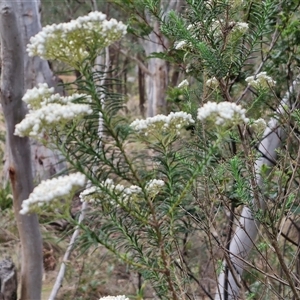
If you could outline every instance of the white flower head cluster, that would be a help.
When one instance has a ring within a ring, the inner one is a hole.
[[[244,22],[239,22],[235,23],[235,24],[233,28],[233,31],[236,31],[240,33],[244,34],[248,31],[249,27],[249,24]]]
[[[99,299],[100,300],[129,300],[129,298],[127,298],[127,297],[123,295],[118,295],[120,296],[106,296]]]
[[[82,203],[83,202],[94,203],[96,200],[97,196],[99,193],[100,189],[95,186],[88,185],[90,186],[80,193],[79,197]]]
[[[212,89],[214,89],[218,88],[219,84],[218,79],[217,81],[216,77],[214,77],[209,79],[208,79],[205,84],[206,86]]]
[[[184,79],[186,80],[184,80],[178,84],[178,88],[184,88],[189,86],[189,84],[188,80]]]
[[[111,196],[106,192],[108,191],[113,194],[117,196],[121,201],[126,202],[130,201],[135,202],[142,197],[142,188],[136,185],[132,185],[128,187],[123,186],[125,185],[119,184],[115,185],[112,179],[107,179],[104,181],[100,182],[99,186],[91,186],[87,188],[79,195],[81,202],[95,203],[102,200],[111,201]],[[145,191],[149,194],[150,197],[154,198],[161,190],[161,189],[165,184],[163,180],[153,179],[146,183],[145,187]]]
[[[101,50],[110,45],[114,42],[122,38],[127,33],[127,26],[122,23],[114,19],[107,20],[105,14],[96,11],[90,13],[86,16],[82,16],[67,23],[49,25],[43,28],[41,32],[34,36],[30,40],[30,44],[27,45],[27,51],[30,56],[39,56],[44,59],[49,60],[57,59],[65,62],[73,66],[81,63],[91,55],[93,56],[100,54]]]
[[[167,116],[159,114],[154,117],[148,117],[150,118],[140,120],[138,119],[132,122],[130,125],[134,130],[146,136],[153,134],[156,134],[161,132],[166,133],[178,135],[180,134],[180,130],[185,126],[195,123],[195,122],[190,114],[180,111],[182,112],[172,112]]]
[[[33,192],[28,196],[30,197],[22,202],[22,208],[19,214],[28,214],[36,208],[40,207],[44,205],[51,204],[61,200],[62,198],[70,196],[75,190],[79,188],[84,186],[86,182],[86,178],[84,174],[78,173],[72,174],[42,181],[38,186],[34,188]]]
[[[35,109],[39,107],[40,107],[40,103],[42,102],[44,98],[48,98],[52,96],[54,92],[54,88],[53,87],[49,88],[47,84],[48,83],[39,83],[38,86],[27,90],[22,99],[27,105],[29,109]]]
[[[75,103],[73,102],[79,99],[84,99],[85,102],[91,103],[92,99],[89,95],[81,94],[74,94],[70,96],[63,97],[58,94],[53,94],[54,89],[47,86],[47,84],[40,84],[38,88],[28,89],[22,100],[27,103],[29,107],[29,112],[21,122],[16,125],[14,134],[23,137],[25,136],[38,137],[41,132],[46,129],[51,130],[52,128],[59,129],[63,129],[65,124],[71,120],[75,121],[79,120],[84,116],[93,112],[89,104],[83,104]]]
[[[242,22],[232,22],[228,24],[230,25],[228,26],[232,26],[232,29],[230,33],[230,39],[234,41],[238,40],[243,36],[246,34],[249,29],[249,27],[248,23]]]
[[[265,130],[267,126],[267,124],[265,120],[261,118],[260,117],[259,119],[252,121],[250,125],[252,129],[254,129],[258,134],[262,134]]]
[[[193,24],[189,24],[187,28],[188,31],[191,31],[195,29],[195,25]]]
[[[182,50],[186,49],[188,45],[186,41],[182,40],[182,41],[175,42],[174,46],[176,50]]]
[[[271,77],[266,74],[266,72],[261,72],[255,76],[251,76],[246,78],[245,80],[248,84],[248,86],[251,86],[257,89],[268,89],[274,86],[275,86],[276,82]]]
[[[153,179],[146,183],[145,189],[148,193],[150,197],[154,198],[161,190],[165,183],[163,180]]]
[[[131,185],[130,187],[125,187],[124,185],[120,184],[115,185],[112,179],[107,179],[104,181],[100,182],[98,187],[94,186],[89,187],[82,192],[79,196],[81,201],[84,202],[94,203],[103,200],[107,200],[111,201],[111,197],[107,192],[107,190],[112,193],[119,197],[123,201],[136,200],[143,189],[135,185]]]
[[[207,102],[204,106],[198,109],[197,118],[201,121],[210,121],[214,123],[219,126],[232,126],[236,124],[243,123],[248,123],[249,119],[245,115],[245,110],[241,106],[234,103],[228,102],[214,103],[216,102]]]

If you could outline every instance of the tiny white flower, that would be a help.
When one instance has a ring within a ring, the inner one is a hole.
[[[256,120],[254,120],[251,124],[251,128],[253,128],[256,132],[261,133],[266,129],[267,125],[266,121],[264,119],[260,118]]]
[[[187,30],[189,31],[193,29],[194,29],[195,26],[193,24],[189,24],[191,25],[188,25]]]
[[[249,24],[244,22],[237,22],[233,28],[233,31],[237,31],[242,34],[244,34],[248,31],[249,27]]]
[[[162,180],[153,179],[148,182],[147,183],[145,187],[146,191],[148,192],[151,197],[155,197],[161,190],[165,184],[166,183]]]
[[[187,42],[183,40],[184,41],[175,42],[175,49],[178,50],[182,50],[187,46]]]
[[[276,82],[271,77],[266,74],[266,72],[261,72],[255,76],[251,76],[246,78],[245,80],[248,84],[248,86],[251,86],[257,89],[268,89],[271,87],[275,86]]]
[[[184,80],[180,83],[178,84],[178,88],[182,88],[190,86],[189,85],[189,83],[186,79]]]
[[[219,85],[219,83],[217,79],[215,78],[217,77],[213,77],[213,78],[208,79],[205,84],[207,87],[214,89],[218,87]]]

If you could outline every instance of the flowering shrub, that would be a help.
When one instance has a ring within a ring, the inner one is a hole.
[[[24,202],[21,213],[37,211],[40,206],[53,208],[60,199],[76,188],[84,188],[79,198],[91,207],[87,217],[94,220],[81,228],[86,234],[81,237],[86,247],[101,243],[120,259],[140,273],[145,281],[150,282],[160,299],[193,299],[199,287],[207,296],[212,289],[208,283],[205,287],[198,278],[209,258],[212,263],[209,268],[217,287],[215,294],[208,297],[218,299],[235,299],[244,281],[239,281],[248,263],[256,278],[245,278],[249,299],[253,290],[271,297],[297,295],[294,272],[286,263],[295,259],[281,249],[279,234],[281,223],[297,209],[298,181],[299,171],[293,158],[298,158],[298,138],[295,124],[299,124],[298,111],[292,112],[300,81],[295,81],[285,96],[278,87],[283,85],[277,73],[282,63],[271,60],[279,49],[276,41],[287,42],[291,37],[287,31],[280,36],[278,28],[286,28],[288,19],[284,8],[281,13],[287,17],[281,19],[277,7],[285,7],[285,3],[271,0],[260,2],[218,0],[213,1],[188,1],[186,9],[181,15],[171,12],[161,20],[161,32],[176,41],[170,50],[170,61],[177,63],[185,73],[182,82],[173,89],[182,96],[172,107],[176,111],[130,122],[118,114],[119,99],[111,88],[113,79],[109,86],[95,82],[95,78],[110,75],[97,73],[93,65],[95,58],[107,46],[123,37],[127,26],[114,20],[107,21],[105,15],[97,12],[68,23],[49,26],[32,39],[28,48],[29,54],[62,61],[81,71],[82,78],[73,84],[88,94],[75,94],[65,97],[54,95],[52,89],[43,84],[27,92],[23,98],[30,108],[28,115],[16,128],[15,133],[20,136],[30,136],[40,139],[61,151],[73,170],[80,172],[52,181],[42,182]],[[263,245],[255,243],[259,223],[264,229]],[[257,262],[247,259],[252,246],[259,251]],[[249,66],[249,62],[258,52],[262,55],[260,63]],[[158,18],[166,15],[153,10],[149,0],[147,9]],[[269,256],[278,261],[279,268],[268,263]],[[267,293],[265,279],[279,281],[269,284]],[[281,147],[288,134],[288,145],[285,149]],[[124,295],[106,299],[127,299]],[[200,248],[201,256],[193,257]],[[224,255],[218,259],[216,252]],[[235,208],[244,205],[241,211]]]

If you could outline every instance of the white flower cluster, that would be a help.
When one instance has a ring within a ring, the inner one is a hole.
[[[218,87],[219,85],[219,83],[217,79],[215,78],[217,77],[213,77],[213,78],[208,79],[205,84],[206,86],[212,89],[214,89]]]
[[[63,129],[65,124],[71,120],[77,120],[81,119],[85,115],[92,113],[91,105],[74,103],[77,99],[84,99],[84,101],[90,103],[92,100],[89,95],[81,94],[74,94],[70,96],[63,97],[58,94],[53,95],[54,89],[47,86],[47,84],[40,84],[38,88],[28,89],[22,100],[27,103],[29,108],[29,112],[21,122],[16,125],[14,134],[22,137],[26,136],[37,137],[43,130],[47,129],[51,130],[52,128],[59,129]]]
[[[112,179],[107,179],[104,181],[100,182],[99,187],[93,186],[90,187],[84,190],[79,196],[82,202],[86,202],[93,203],[102,199],[109,199],[110,201],[110,195],[106,194],[106,189],[115,194],[119,197],[124,201],[133,200],[137,198],[138,194],[140,194],[142,190],[141,188],[135,185],[131,185],[130,187],[125,187],[124,185],[120,184],[115,185]]]
[[[99,299],[100,300],[129,300],[129,298],[127,298],[127,297],[123,295],[118,295],[120,296],[106,296]]]
[[[181,41],[175,42],[175,43],[174,45],[176,50],[184,50],[187,46],[187,42],[183,40]]]
[[[38,86],[27,90],[22,99],[27,105],[29,109],[35,109],[39,107],[40,107],[40,103],[42,102],[44,98],[48,98],[52,96],[54,92],[54,88],[53,87],[49,88],[47,84],[48,83],[39,83]]]
[[[67,23],[49,25],[43,28],[42,31],[30,39],[30,44],[27,45],[27,51],[30,56],[39,56],[45,59],[50,60],[57,59],[66,62],[73,66],[82,63],[90,54],[91,51],[93,56],[100,54],[101,50],[120,39],[126,34],[127,26],[122,23],[114,19],[106,20],[106,15],[100,12],[92,12],[85,16],[80,17]]]
[[[191,31],[195,29],[195,25],[193,24],[189,24],[187,28],[188,31]]]
[[[182,112],[172,112],[167,116],[159,114],[154,117],[148,117],[150,118],[140,120],[138,119],[132,122],[130,125],[134,130],[147,136],[151,134],[156,134],[160,132],[179,135],[182,128],[187,125],[195,123],[190,114],[180,111]]]
[[[133,185],[129,187],[125,187],[124,185],[120,184],[115,185],[112,179],[107,179],[100,183],[98,187],[94,186],[89,187],[82,192],[81,192],[79,196],[81,201],[84,202],[94,203],[102,200],[100,199],[111,201],[110,195],[108,195],[107,190],[116,195],[120,199],[125,202],[130,201],[134,201],[138,200],[141,196],[142,190],[139,186]],[[146,183],[145,189],[149,196],[153,198],[160,192],[165,183],[161,180],[153,179]]]
[[[243,36],[244,36],[249,29],[249,27],[248,23],[242,22],[231,22],[230,21],[229,26],[232,26],[232,29],[230,33],[230,40],[234,41],[238,40]]]
[[[249,24],[244,22],[239,22],[235,23],[235,24],[232,30],[234,32],[236,31],[242,34],[244,34],[248,31],[249,27]]]
[[[248,84],[248,86],[251,86],[257,89],[268,89],[271,87],[275,86],[276,82],[271,77],[266,74],[266,72],[261,72],[255,76],[251,76],[246,78],[245,80]]]
[[[253,129],[259,134],[263,133],[267,126],[267,124],[265,120],[261,118],[258,119],[253,121],[250,126],[251,126],[252,130]]]
[[[214,122],[216,125],[225,126],[229,126],[243,122],[248,124],[249,120],[245,115],[245,110],[239,105],[234,104],[236,103],[226,102],[217,103],[213,102],[207,102],[204,106],[198,109],[197,117],[201,122],[206,120]]]
[[[162,180],[154,179],[147,182],[147,183],[145,187],[146,191],[148,192],[149,196],[153,198],[154,197],[160,192],[162,188],[165,184],[166,183]]]
[[[50,204],[56,201],[60,201],[63,198],[71,195],[76,189],[85,185],[86,179],[85,174],[77,173],[72,174],[42,181],[38,186],[34,188],[33,192],[28,196],[30,197],[22,202],[22,208],[19,214],[26,214],[32,211],[36,208],[48,204]]]
[[[184,80],[178,84],[178,88],[184,88],[189,86],[189,84],[188,80],[184,79],[186,80]]]

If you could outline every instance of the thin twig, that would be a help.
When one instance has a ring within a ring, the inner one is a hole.
[[[79,234],[79,230],[80,230],[79,226],[82,222],[84,220],[86,208],[87,208],[87,202],[83,202],[80,213],[79,217],[78,224],[76,227],[76,229],[73,234],[64,256],[63,259],[57,278],[48,300],[54,300],[59,290],[62,285],[62,281],[63,281],[66,268],[66,264],[68,261],[71,253],[74,247],[75,242]]]

